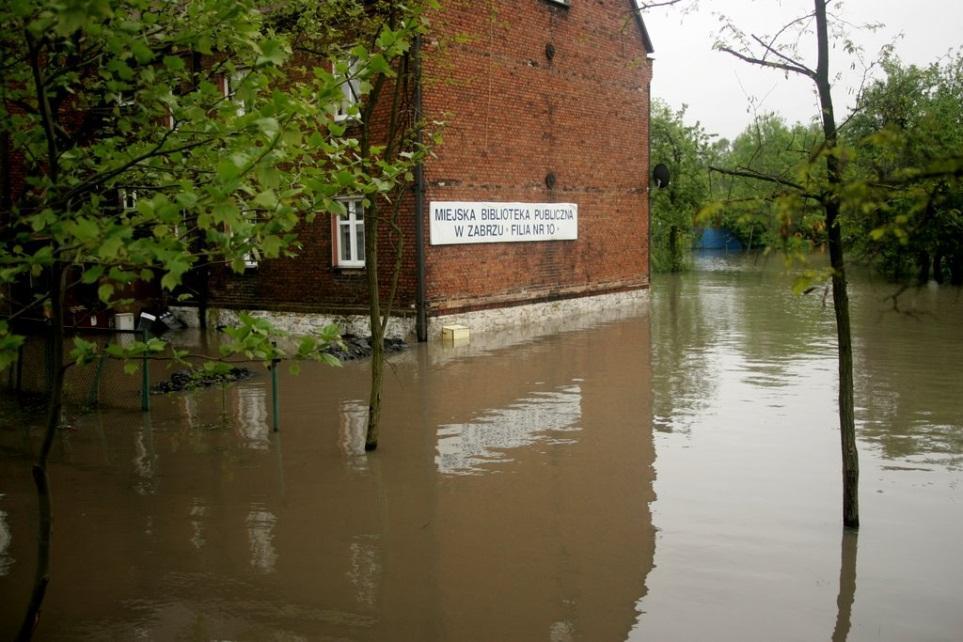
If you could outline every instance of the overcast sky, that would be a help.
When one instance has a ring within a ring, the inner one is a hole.
[[[812,0],[682,0],[698,8],[686,13],[677,8],[649,10],[643,15],[656,50],[652,94],[677,108],[688,104],[688,121],[699,120],[707,131],[733,139],[752,119],[751,96],[755,99],[757,112],[777,111],[791,121],[808,121],[817,110],[811,81],[793,75],[787,80],[782,72],[754,67],[712,48],[721,27],[717,13],[722,12],[747,33],[771,35],[789,20],[812,11]],[[873,60],[882,45],[893,42],[899,57],[906,63],[925,65],[943,58],[951,49],[958,50],[963,44],[963,0],[846,0],[838,13],[855,27],[850,28],[851,37],[864,47],[866,58]],[[845,114],[852,105],[852,96],[863,74],[858,65],[855,71],[848,69],[852,60],[838,47],[830,53],[834,71],[843,73],[843,82],[835,87],[834,98],[838,110]],[[883,22],[883,27],[875,33],[859,30],[858,25]]]

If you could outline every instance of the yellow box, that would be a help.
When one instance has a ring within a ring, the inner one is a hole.
[[[462,325],[446,325],[442,327],[442,339],[445,341],[458,342],[467,341],[469,338],[469,327]]]

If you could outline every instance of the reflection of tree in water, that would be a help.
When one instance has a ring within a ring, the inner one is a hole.
[[[833,354],[832,311],[823,306],[819,291],[804,297],[791,292],[791,281],[779,259],[756,259],[753,255],[736,255],[710,261],[700,260],[694,272],[658,278],[653,288],[653,349],[656,428],[663,431],[685,431],[692,417],[704,411],[711,404],[721,377],[738,377],[749,386],[771,388],[791,385],[795,376],[793,364],[811,357],[829,358]]]
[[[653,304],[651,309],[652,333],[653,428],[663,432],[689,432],[687,420],[704,408],[712,394],[713,381],[707,366],[707,347],[713,344],[717,329],[715,319],[705,313],[706,301],[698,280],[692,273],[668,275],[657,279],[653,286]]]
[[[858,531],[850,529],[844,529],[842,534],[840,564],[839,586],[837,598],[837,617],[835,627],[831,638],[832,642],[846,642],[851,628],[852,610],[855,599],[857,575],[857,557]]]
[[[963,447],[963,397],[960,384],[963,362],[963,296],[958,288],[923,288],[903,293],[899,298],[900,313],[893,309],[893,302],[884,299],[895,291],[895,285],[864,285],[854,319],[857,342],[855,353],[857,401],[864,400],[856,407],[861,437],[879,444],[884,457],[895,459],[923,455],[923,463],[934,460],[959,465]]]
[[[832,306],[824,303],[821,288],[801,297],[791,293],[790,280],[780,258],[756,261],[746,256],[701,263],[693,273],[658,278],[653,288],[653,345],[655,418],[657,430],[672,431],[685,430],[690,419],[711,405],[721,377],[739,377],[743,383],[761,389],[792,386],[798,377],[813,374],[816,361],[835,361]],[[963,297],[957,288],[922,288],[903,293],[899,298],[900,312],[894,311],[891,297],[897,286],[874,284],[858,274],[851,276],[851,307],[854,321],[856,398],[860,437],[878,443],[885,457],[894,459],[923,455],[925,460],[960,465],[963,448],[963,400],[959,384],[963,361]]]

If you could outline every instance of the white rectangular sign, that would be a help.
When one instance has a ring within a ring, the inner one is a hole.
[[[442,201],[430,203],[430,241],[432,245],[513,242],[576,240],[578,236],[578,205],[571,203],[466,202]]]

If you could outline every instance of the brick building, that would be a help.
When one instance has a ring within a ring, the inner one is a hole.
[[[388,334],[406,334],[417,326],[420,339],[441,323],[462,322],[475,329],[516,322],[530,315],[609,305],[618,300],[644,297],[649,283],[648,132],[652,44],[633,0],[500,0],[485,3],[451,0],[432,19],[432,34],[421,42],[422,66],[415,99],[426,118],[445,119],[444,142],[424,164],[422,176],[403,206],[401,221],[406,239],[398,296],[399,323]],[[366,314],[366,288],[359,205],[348,200],[349,216],[332,222],[320,221],[302,233],[303,252],[298,258],[264,261],[244,275],[221,275],[211,283],[209,309],[224,323],[235,310],[257,310],[293,321],[294,325]],[[391,264],[389,248],[380,248],[380,264]]]

